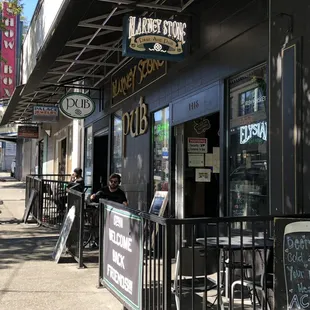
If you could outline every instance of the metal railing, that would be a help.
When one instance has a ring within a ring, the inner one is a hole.
[[[83,247],[84,224],[84,208],[85,194],[77,191],[73,189],[68,189],[68,198],[67,211],[73,206],[75,206],[76,213],[75,214],[75,218],[70,232],[67,241],[66,245],[69,253],[73,256],[78,263],[79,268],[84,268],[83,259],[83,251],[84,245]]]
[[[105,261],[110,258],[104,256],[105,249],[116,245],[115,241],[108,245],[104,243],[113,239],[114,234],[107,225],[108,212],[113,213],[117,210],[128,212],[135,217],[141,219],[143,229],[141,235],[135,237],[142,239],[143,248],[142,273],[142,280],[139,288],[142,299],[142,309],[222,309],[254,309],[274,310],[274,290],[273,285],[275,276],[273,269],[273,230],[275,217],[271,216],[175,219],[159,217],[151,214],[131,209],[115,203],[110,203],[110,211],[106,211],[106,201],[101,201],[99,207],[100,235],[99,264],[99,285],[107,285],[105,268],[108,269]],[[126,262],[120,272],[126,273],[121,276],[113,269],[114,274],[130,283],[126,274],[127,267]],[[109,289],[126,307],[129,300]],[[309,218],[309,215],[293,215],[284,217],[297,218]],[[129,235],[134,235],[133,231],[129,231]],[[133,283],[134,288],[139,283]],[[116,263],[113,268],[118,269]]]
[[[28,175],[26,178],[26,206],[30,197],[31,190],[34,189],[38,191],[38,194],[34,202],[31,210],[31,214],[40,225],[48,226],[59,229],[63,221],[66,211],[66,207],[68,196],[66,190],[67,185],[68,181],[64,180],[69,176],[63,175]]]

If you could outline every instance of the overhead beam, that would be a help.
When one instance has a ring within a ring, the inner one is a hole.
[[[75,72],[56,71],[49,71],[48,74],[61,75],[78,76],[82,77],[99,78],[103,78],[103,76],[102,75],[98,75],[83,73],[84,72],[79,73]]]
[[[77,43],[82,41],[91,39],[93,36],[93,34],[90,35],[74,39],[67,41],[67,43]],[[97,34],[96,37],[105,36],[103,35],[109,34],[113,32],[112,30],[105,30],[107,31],[102,31],[102,32]]]
[[[110,15],[108,14],[103,14],[105,15],[98,16],[96,17],[83,20],[81,23],[91,23],[97,21],[102,20],[108,17]],[[130,9],[124,9],[122,10],[117,11],[112,15],[115,16],[116,16],[128,13],[134,10]]]
[[[106,30],[117,31],[121,32],[123,31],[123,27],[111,26],[105,25],[101,25],[89,23],[80,23],[79,25],[80,27],[84,27],[98,29]]]
[[[58,59],[55,61],[59,62],[70,63],[82,64],[89,65],[96,65],[101,66],[114,67],[117,65],[113,63],[107,63],[96,61],[81,60],[67,59]]]
[[[69,47],[80,48],[84,48],[89,49],[98,50],[113,51],[120,52],[123,50],[120,48],[116,48],[114,47],[93,45],[81,44],[67,44],[65,45]]]
[[[105,26],[113,15],[118,9],[116,6],[109,14],[107,17],[103,22],[101,26]],[[90,45],[95,38],[102,29],[97,29],[94,34],[92,38],[91,37],[87,43],[87,45]],[[86,50],[85,46],[76,57],[75,60],[79,60],[79,59],[81,56]],[[66,72],[70,72],[69,71],[74,64],[72,63],[66,71]],[[66,75],[62,75],[57,81],[58,82],[60,82],[63,78]],[[113,29],[108,29],[111,30]]]
[[[168,11],[177,12],[181,12],[182,10],[182,8],[177,6],[159,5],[160,4],[148,3],[139,3],[135,1],[131,0],[98,0],[102,2],[114,3],[120,5],[131,5],[135,7],[144,8],[161,10]]]

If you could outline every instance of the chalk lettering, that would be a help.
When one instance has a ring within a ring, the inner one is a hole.
[[[287,252],[287,259],[289,263],[296,262],[303,262],[303,254],[302,252],[298,252],[294,253],[289,252],[288,254]]]
[[[309,300],[308,294],[306,294],[302,295],[299,299],[297,294],[295,294],[292,299],[289,306],[289,309],[307,309],[309,307],[310,303],[308,302]]]
[[[294,270],[293,266],[287,266],[287,268],[289,272],[290,281],[297,279],[304,279],[305,275],[304,277],[304,271],[296,270]]]

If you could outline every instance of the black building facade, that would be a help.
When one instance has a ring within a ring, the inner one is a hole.
[[[106,183],[108,174],[114,172],[122,174],[122,188],[126,191],[131,207],[147,210],[156,190],[169,191],[169,201],[168,214],[179,217],[216,216],[230,215],[237,216],[298,213],[307,211],[309,196],[307,188],[308,181],[307,154],[309,148],[307,136],[308,94],[308,60],[305,56],[309,48],[308,22],[306,18],[309,8],[306,2],[295,4],[279,1],[241,1],[235,2],[223,1],[196,1],[187,8],[186,15],[190,19],[191,51],[184,61],[178,63],[139,59],[132,59],[113,74],[103,87],[98,111],[85,122],[85,169],[96,191],[101,183]],[[129,76],[135,67],[145,69],[146,77],[141,86],[137,70],[135,88],[132,81],[126,89],[117,87],[118,81]],[[138,126],[142,116],[141,104],[146,104],[148,128],[140,135]],[[130,115],[137,115],[132,120],[133,124],[130,132]]]

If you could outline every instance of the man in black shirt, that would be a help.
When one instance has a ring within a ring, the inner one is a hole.
[[[124,192],[119,188],[120,182],[121,182],[121,178],[119,174],[114,173],[110,176],[109,181],[109,185],[104,187],[99,191],[97,193],[90,196],[90,200],[93,201],[98,202],[101,198],[116,202],[121,204],[128,205],[127,199]]]
[[[80,168],[75,168],[73,173],[71,176],[70,182],[68,183],[67,188],[71,188],[77,191],[82,192],[84,191],[85,183],[84,185],[84,180],[82,177],[82,169]]]

